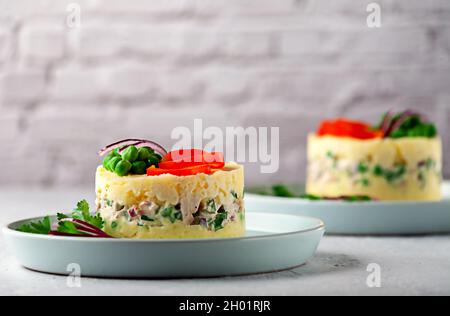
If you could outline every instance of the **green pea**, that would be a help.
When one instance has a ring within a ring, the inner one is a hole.
[[[160,159],[158,159],[158,158],[155,154],[151,154],[153,155],[150,155],[150,157],[148,161],[149,166],[158,166],[158,165],[160,161]]]
[[[437,136],[438,132],[437,127],[435,125],[431,124],[429,125],[428,126],[427,136],[430,138],[433,138]]]
[[[119,149],[121,148],[117,148],[115,149],[110,153],[112,156],[116,156],[120,157],[122,155],[119,153]]]
[[[138,157],[138,150],[135,146],[131,146],[127,148],[122,152],[122,158],[127,161],[132,162],[136,161]]]
[[[399,138],[406,137],[407,133],[403,129],[399,129],[395,131],[389,136],[392,138]]]
[[[155,153],[155,152],[152,148],[145,146],[147,147],[142,147],[144,148],[151,154]]]
[[[107,165],[107,170],[112,171],[110,172],[114,172],[117,165],[122,159],[119,157],[114,157],[110,159]]]
[[[131,170],[133,174],[146,174],[147,166],[147,164],[143,161],[137,161],[133,163],[132,162],[132,166]]]
[[[114,170],[116,174],[120,176],[127,176],[132,167],[132,165],[129,161],[125,160],[121,160],[115,167]]]
[[[112,155],[111,153],[105,157],[102,164],[103,164],[103,167],[107,170],[112,171],[110,170],[109,169],[108,164],[110,161],[114,156],[115,155]]]
[[[408,137],[416,137],[421,135],[421,133],[420,128],[413,128],[415,129],[408,130],[407,133]]]
[[[137,160],[141,161],[145,161],[149,160],[152,153],[149,151],[148,147],[141,147],[143,148],[139,148],[138,152],[138,156]]]

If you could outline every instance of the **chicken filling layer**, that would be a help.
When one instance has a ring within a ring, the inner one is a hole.
[[[343,174],[354,182],[355,186],[371,187],[371,179],[376,178],[384,179],[388,183],[395,186],[404,185],[403,179],[408,175],[413,175],[421,185],[422,187],[426,187],[427,181],[429,176],[437,177],[441,177],[441,165],[431,158],[420,162],[415,166],[410,166],[405,163],[398,163],[390,168],[386,168],[374,163],[369,160],[355,161],[340,159],[330,151],[325,159],[310,161],[308,171],[309,181],[325,183],[337,182]]]
[[[212,231],[217,231],[224,228],[228,223],[238,221],[243,221],[245,218],[243,199],[239,198],[233,191],[233,202],[226,205],[220,204],[214,199],[209,199],[201,201],[192,205],[192,203],[173,205],[167,203],[160,205],[152,201],[148,201],[142,202],[138,205],[127,206],[107,199],[102,199],[97,202],[97,211],[101,213],[103,217],[109,221],[113,229],[121,219],[125,219],[129,222],[141,227],[159,227],[174,224],[178,222],[182,222],[186,225],[200,225],[205,228]]]

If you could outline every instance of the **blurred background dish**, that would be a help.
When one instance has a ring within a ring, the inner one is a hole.
[[[442,197],[441,189],[442,181],[442,141],[435,124],[431,122],[422,114],[411,111],[404,111],[399,113],[389,112],[384,113],[379,123],[369,123],[349,120],[342,118],[330,121],[324,121],[316,132],[310,133],[308,140],[308,171],[306,193],[322,197],[365,196],[378,200],[389,201],[440,201]]]
[[[444,200],[437,202],[399,201],[381,201],[369,200],[362,197],[343,197],[339,200],[318,200],[313,196],[304,195],[305,189],[304,185],[297,185],[289,186],[283,185],[249,188],[249,192],[246,196],[246,208],[248,212],[256,211],[261,212],[267,211],[300,216],[315,216],[322,219],[327,227],[327,234],[356,235],[412,235],[435,234],[450,234],[450,182],[444,182],[442,189]]]

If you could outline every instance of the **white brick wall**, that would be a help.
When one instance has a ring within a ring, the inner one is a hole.
[[[175,126],[193,126],[193,118],[204,118],[205,125],[230,126],[281,126],[282,166],[279,174],[261,175],[255,165],[248,165],[248,183],[285,181],[294,182],[303,179],[305,166],[305,135],[316,127],[321,118],[342,115],[375,121],[383,110],[411,107],[425,112],[438,123],[445,138],[445,150],[450,155],[450,139],[447,126],[450,122],[450,4],[449,0],[373,0],[382,6],[382,28],[370,30],[366,25],[368,0],[61,0],[0,0],[0,163],[10,165],[0,176],[0,185],[92,185],[94,168],[99,161],[94,152],[105,143],[130,136],[156,139],[167,145],[171,144],[170,133]],[[81,28],[72,29],[66,26],[68,3],[78,3],[81,8]],[[445,167],[446,176],[450,176],[450,163],[447,159]]]
[[[43,71],[31,69],[16,69],[14,70],[6,71],[0,75],[0,96],[1,104],[5,107],[5,111],[7,111],[6,107],[11,103],[17,102],[20,103],[34,103],[44,93],[45,87],[45,75]]]
[[[61,59],[62,59],[65,53],[66,46],[65,29],[61,23],[44,25],[41,23],[34,23],[30,24],[26,24],[24,28],[21,30],[20,35],[18,49],[22,59],[31,63],[36,62],[56,62]]]

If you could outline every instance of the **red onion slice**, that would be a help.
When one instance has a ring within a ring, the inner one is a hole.
[[[76,234],[65,233],[57,231],[51,231],[50,230],[49,235],[54,236],[72,237],[76,237],[91,238],[107,238],[105,237],[94,235]]]
[[[81,220],[70,218],[66,218],[61,220],[62,222],[66,221],[71,222],[76,226],[79,231],[95,237],[95,236],[99,237],[110,238],[112,237],[110,236],[103,231],[97,227],[86,222]]]
[[[126,139],[108,145],[101,149],[98,153],[101,156],[103,156],[108,153],[115,149],[127,144],[132,143],[134,143],[141,140],[137,139]]]
[[[80,228],[84,230],[85,231],[89,231],[97,235],[104,237],[111,237],[102,230],[97,227],[86,222],[81,220],[75,219],[73,221],[77,226],[80,230]]]
[[[380,126],[380,129],[384,132],[382,133],[386,134],[388,130],[392,120],[393,116],[392,112],[388,111],[390,112],[387,112]]]
[[[120,153],[121,153],[126,149],[131,146],[140,147],[139,145],[143,144],[146,141],[139,141],[132,143],[122,146],[118,151]]]
[[[167,155],[167,151],[162,146],[155,142],[149,140],[139,139],[128,139],[120,141],[119,141],[109,145],[105,147],[98,152],[99,156],[103,156],[117,148],[124,147],[120,149],[122,151],[128,147],[131,146],[144,147],[148,147],[155,151],[157,153],[163,156]]]
[[[406,110],[401,114],[399,118],[392,122],[391,123],[385,134],[385,138],[391,135],[394,131],[401,127],[402,124],[408,119],[412,117],[416,117],[420,118],[421,121],[426,122],[427,120],[424,116],[419,113],[410,110]]]

